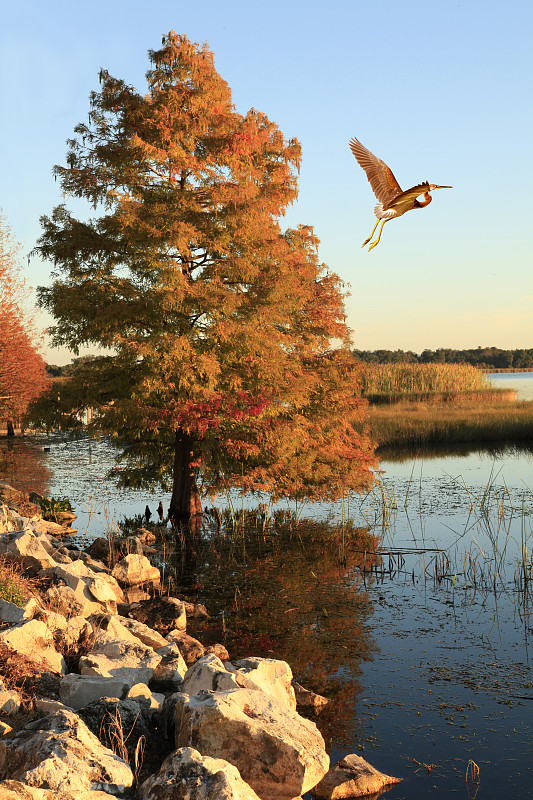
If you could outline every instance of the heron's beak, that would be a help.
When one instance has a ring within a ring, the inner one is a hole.
[[[430,190],[440,189],[445,188],[453,188],[452,186],[448,186],[432,185],[430,188]]]

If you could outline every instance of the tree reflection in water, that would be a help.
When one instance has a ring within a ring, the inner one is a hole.
[[[250,655],[287,660],[292,669],[295,679],[305,687],[333,699],[317,720],[327,742],[334,738],[337,745],[349,731],[351,739],[358,726],[354,716],[356,699],[361,690],[359,682],[362,661],[371,661],[375,648],[370,621],[372,610],[365,584],[365,576],[371,563],[376,561],[377,539],[366,529],[335,525],[305,520],[296,525],[286,520],[265,531],[253,524],[253,514],[249,513],[245,525],[228,530],[224,525],[215,533],[206,531],[197,544],[194,575],[175,566],[175,581],[206,604],[212,616],[210,621],[199,624],[191,633],[207,643],[211,640],[224,641],[233,661]]]
[[[0,437],[0,480],[23,492],[36,492],[44,495],[48,490],[51,477],[51,473],[47,465],[47,454],[44,450],[41,440],[35,436],[29,437]]]

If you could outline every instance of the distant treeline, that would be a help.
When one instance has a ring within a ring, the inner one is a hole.
[[[493,347],[478,347],[473,349],[458,350],[449,348],[440,348],[434,351],[428,349],[419,354],[412,351],[394,350],[384,350],[366,351],[354,349],[353,354],[362,361],[369,363],[385,364],[390,363],[427,363],[460,364],[467,363],[480,368],[491,369],[512,368],[516,369],[533,367],[533,349],[522,349],[506,350]]]
[[[448,348],[440,348],[436,350],[427,349],[419,354],[412,351],[394,350],[380,350],[368,351],[353,349],[352,353],[360,360],[369,363],[387,364],[392,363],[413,363],[470,364],[483,369],[528,368],[533,368],[533,349],[522,349],[506,350],[494,347],[479,348],[459,350]],[[78,363],[93,359],[93,355],[77,357],[69,364],[62,366],[47,364],[46,369],[51,376],[60,377],[68,375]]]
[[[72,371],[78,364],[82,364],[85,362],[96,359],[94,355],[86,355],[84,356],[76,357],[68,364],[60,366],[51,364],[47,364],[46,367],[47,372],[53,377],[64,377],[70,375]]]

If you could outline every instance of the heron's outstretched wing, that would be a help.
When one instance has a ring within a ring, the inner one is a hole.
[[[360,166],[363,168],[374,192],[378,200],[385,207],[393,201],[402,191],[392,172],[388,166],[374,155],[354,137],[349,142],[350,148]]]
[[[389,207],[394,208],[399,205],[408,204],[412,207],[415,200],[418,196],[429,190],[429,182],[424,182],[413,187],[403,192],[402,192],[393,199]]]

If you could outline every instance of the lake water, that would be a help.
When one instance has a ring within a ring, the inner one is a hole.
[[[517,390],[517,400],[533,400],[533,373],[529,372],[515,373],[487,373],[487,377],[497,388],[507,388]]]
[[[368,526],[381,545],[370,571],[360,553],[350,555],[345,567],[338,563],[337,550],[325,547],[319,556],[305,544],[252,554],[239,539],[242,561],[226,554],[220,542],[210,542],[205,560],[198,559],[195,589],[211,610],[216,621],[225,609],[229,626],[243,625],[247,632],[236,648],[263,646],[265,655],[286,656],[296,672],[304,667],[310,681],[320,670],[346,692],[346,701],[324,730],[334,761],[351,751],[364,755],[376,768],[404,779],[387,794],[389,800],[456,797],[483,800],[533,797],[532,745],[533,673],[531,669],[533,577],[533,454],[527,449],[479,450],[455,447],[454,451],[383,463],[374,492],[339,504],[306,506],[303,517],[337,523],[350,516],[356,525]],[[168,509],[169,496],[118,490],[104,478],[113,463],[113,450],[107,442],[68,442],[57,436],[1,443],[0,478],[70,498],[77,514],[78,542],[102,535],[123,515],[142,514],[147,502],[154,513],[160,498]],[[533,376],[493,375],[496,384],[519,383],[526,396],[533,386]],[[466,780],[470,760],[479,768],[479,785]]]
[[[533,683],[530,656],[533,627],[530,589],[521,592],[519,566],[526,551],[530,562],[533,539],[533,457],[530,451],[505,450],[499,453],[473,452],[384,465],[383,485],[390,504],[396,507],[389,525],[383,528],[383,552],[403,552],[405,560],[401,573],[380,576],[370,589],[373,605],[372,627],[378,646],[372,662],[364,665],[359,712],[367,721],[367,759],[384,771],[406,779],[386,796],[392,798],[471,796],[475,787],[467,787],[465,777],[470,758],[481,770],[478,798],[533,797],[531,760]],[[448,564],[442,569],[439,560],[443,555],[430,549],[444,550]],[[436,579],[435,566],[444,577]]]

